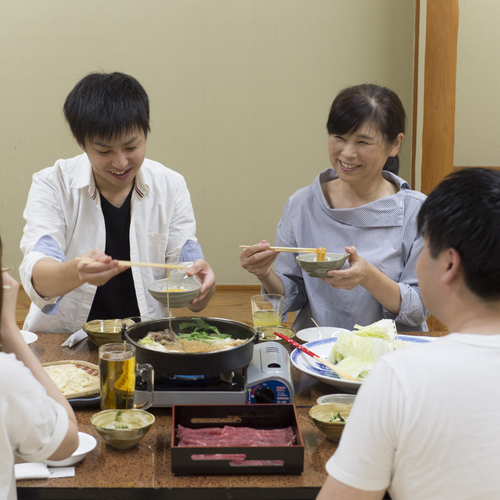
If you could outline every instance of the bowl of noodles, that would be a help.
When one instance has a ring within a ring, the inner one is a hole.
[[[201,288],[201,283],[193,276],[187,275],[184,269],[171,269],[167,277],[153,282],[148,285],[148,289],[151,295],[165,307],[174,308],[178,308],[185,307],[198,295]]]
[[[295,258],[300,267],[312,277],[323,278],[327,278],[327,272],[333,270],[341,269],[350,254],[326,253],[323,261],[317,260],[317,255],[314,253],[308,253],[306,254],[300,254]]]

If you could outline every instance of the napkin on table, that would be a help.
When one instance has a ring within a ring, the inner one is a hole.
[[[88,337],[87,333],[82,329],[80,329],[69,337],[68,338],[61,346],[66,346],[73,347],[75,344]]]
[[[47,467],[46,464],[39,462],[33,463],[25,463],[15,464],[15,480],[32,479],[43,479],[61,477],[75,477],[75,466],[61,467]]]
[[[19,464],[15,464],[15,480],[30,479],[45,479],[50,477],[50,473],[48,468],[46,464],[40,463],[23,463]]]

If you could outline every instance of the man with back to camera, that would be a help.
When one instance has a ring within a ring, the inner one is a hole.
[[[20,271],[23,286],[33,302],[24,325],[25,329],[37,332],[74,332],[89,320],[141,316],[154,319],[164,317],[169,313],[148,292],[150,282],[166,277],[166,270],[160,268],[119,266],[118,260],[158,263],[178,261],[195,263],[186,271],[202,282],[200,293],[188,306],[194,311],[203,310],[215,292],[215,276],[195,237],[196,224],[189,193],[184,178],[176,172],[144,157],[149,129],[149,98],[137,79],[122,73],[92,73],[80,80],[67,97],[64,106],[65,117],[77,142],[85,153],[71,159],[58,160],[54,166],[43,170],[34,175],[24,215],[26,221],[21,246],[24,256]],[[83,262],[76,257],[95,259],[96,263]]]
[[[420,290],[425,304],[436,318],[445,324],[451,333],[433,342],[392,352],[380,359],[360,389],[337,450],[326,466],[329,475],[317,499],[382,499],[387,489],[392,499],[496,499],[500,496],[500,429],[500,171],[475,168],[452,173],[432,191],[420,210],[418,224],[424,235],[425,245],[417,265]]]

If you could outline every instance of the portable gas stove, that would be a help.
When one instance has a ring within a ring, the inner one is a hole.
[[[231,372],[214,375],[161,375],[155,376],[154,387],[154,398],[153,407],[170,407],[176,404],[226,404],[293,403],[294,397],[293,383],[291,379],[289,355],[285,347],[277,342],[268,342],[255,345],[251,363],[247,366]],[[135,393],[135,403],[142,404],[147,401],[147,394],[138,383]]]

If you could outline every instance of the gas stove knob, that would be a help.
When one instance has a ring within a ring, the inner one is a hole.
[[[275,395],[272,389],[268,387],[261,387],[256,390],[255,395],[255,401],[259,404],[274,403],[275,397]]]

